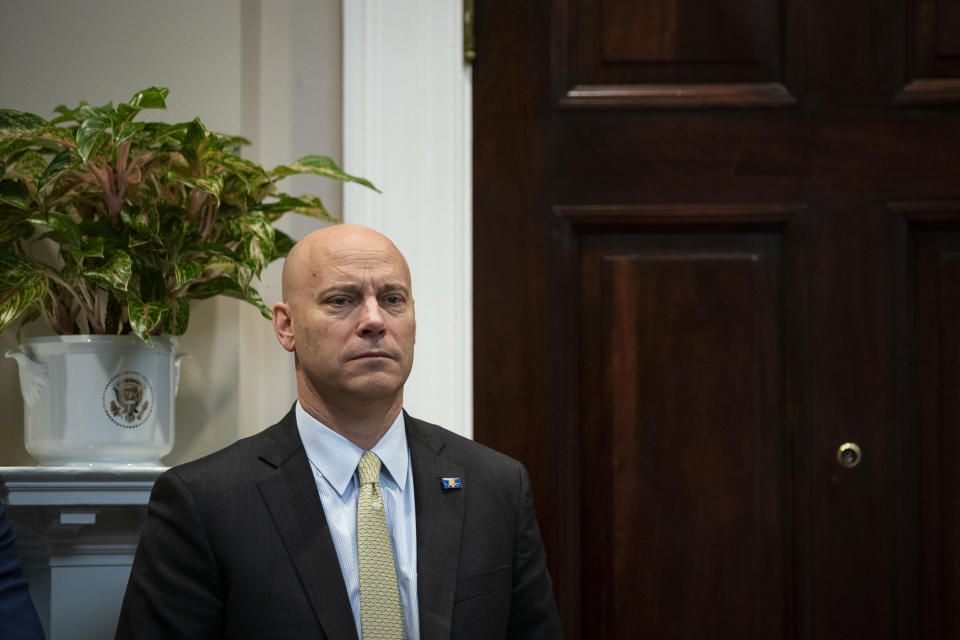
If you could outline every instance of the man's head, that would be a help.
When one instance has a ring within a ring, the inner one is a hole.
[[[274,305],[274,327],[277,338],[284,348],[295,353],[299,396],[302,403],[357,411],[359,404],[395,404],[398,411],[402,403],[402,389],[412,367],[416,325],[409,268],[403,256],[388,238],[369,228],[345,224],[328,227],[309,234],[292,249],[285,262],[282,275],[283,301]]]

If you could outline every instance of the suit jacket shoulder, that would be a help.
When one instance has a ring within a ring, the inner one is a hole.
[[[405,415],[414,476],[418,543],[418,586],[422,638],[493,638],[553,639],[564,637],[546,566],[546,556],[535,517],[528,473],[521,463],[501,453],[437,426]],[[459,488],[450,488],[442,478],[459,478]]]
[[[6,515],[4,505],[0,502],[0,638],[20,638],[24,640],[42,640],[43,633],[38,615],[28,592],[28,585],[22,573],[11,522]]]
[[[117,638],[356,638],[356,632],[336,554],[312,473],[296,427],[295,414],[291,411],[276,425],[203,458],[170,469],[160,477],[154,486],[119,620]]]

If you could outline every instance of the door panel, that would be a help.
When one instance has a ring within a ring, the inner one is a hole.
[[[624,0],[555,0],[551,20],[553,46],[554,94],[562,107],[587,108],[612,105],[641,107],[661,106],[730,105],[779,106],[793,102],[782,83],[780,3],[773,0],[716,0],[712,2],[691,2],[687,0],[653,0],[641,3]]]
[[[782,3],[696,0],[545,0],[531,3],[477,2],[477,59],[474,71],[475,437],[522,460],[529,468],[561,614],[570,638],[954,638],[960,636],[960,496],[955,462],[960,451],[960,205],[960,65],[952,4],[933,0]],[[857,442],[863,453],[858,465],[845,469],[836,454],[844,442]]]
[[[584,584],[609,586],[585,592],[584,628],[632,628],[639,637],[661,637],[665,629],[683,630],[683,637],[782,637],[785,628],[789,538],[786,465],[788,430],[782,397],[784,374],[781,355],[779,237],[774,234],[585,234],[581,236],[581,267],[583,363],[602,374],[582,382],[583,424],[595,427],[582,431],[581,476],[584,482],[583,523]],[[737,576],[738,589],[728,589],[729,576]]]
[[[916,347],[917,426],[919,430],[913,443],[918,454],[921,532],[921,583],[923,628],[929,638],[960,638],[960,551],[956,542],[960,539],[960,506],[956,489],[960,484],[957,461],[960,456],[960,357],[960,268],[960,236],[955,225],[942,228],[942,219],[934,223],[927,214],[950,215],[955,219],[960,216],[960,203],[956,202],[925,203],[926,207],[908,206],[899,208],[911,221],[914,262],[913,276],[916,292],[913,310]]]

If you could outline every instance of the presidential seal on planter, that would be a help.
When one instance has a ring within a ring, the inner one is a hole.
[[[103,392],[103,404],[104,410],[109,418],[118,425],[125,428],[137,428],[148,419],[153,408],[153,393],[149,381],[136,371],[124,371],[109,380]]]

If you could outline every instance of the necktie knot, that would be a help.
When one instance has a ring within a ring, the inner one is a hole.
[[[381,468],[381,462],[377,455],[371,451],[366,451],[361,458],[358,467],[359,480],[361,485],[370,484],[379,484],[379,476]]]

